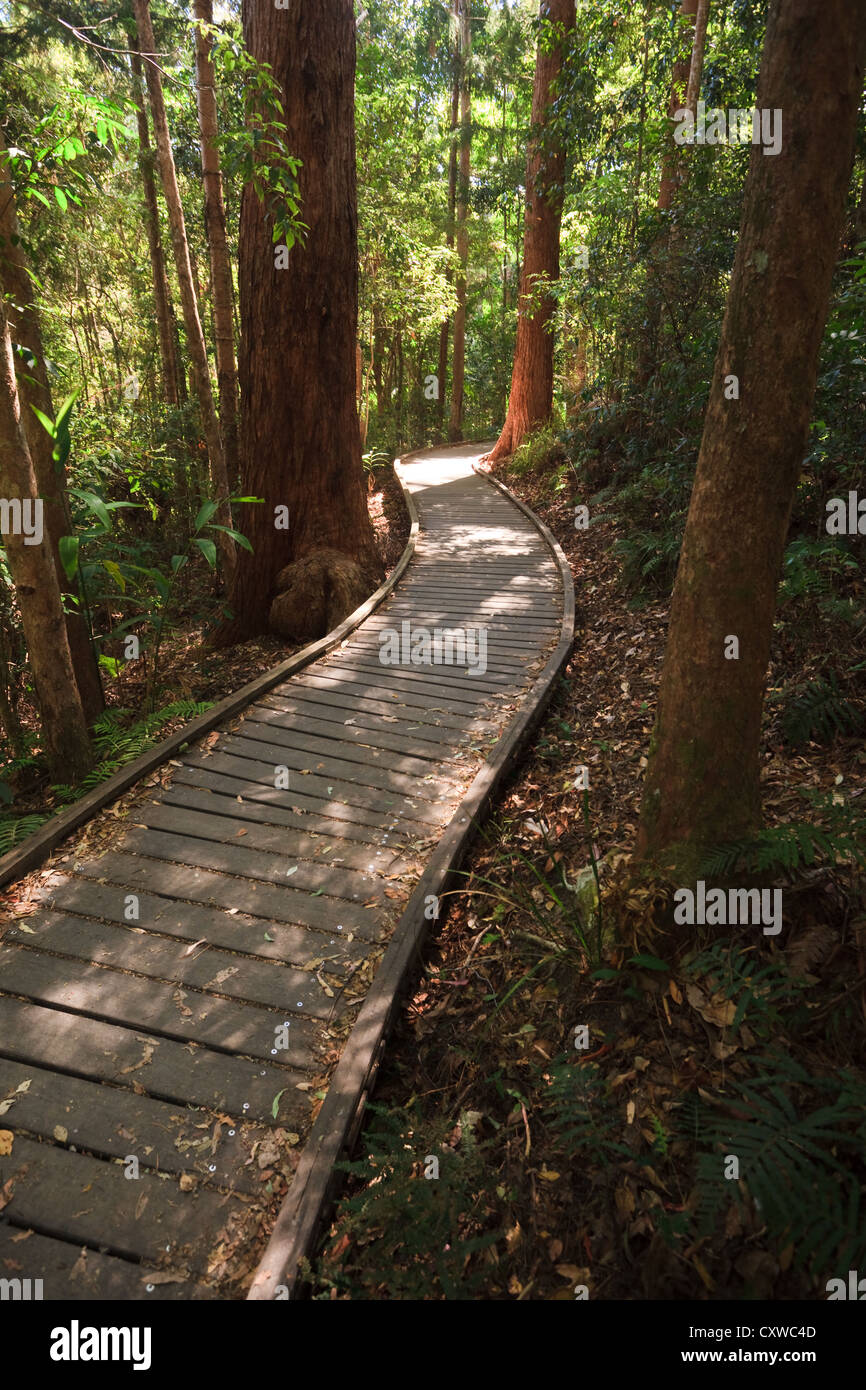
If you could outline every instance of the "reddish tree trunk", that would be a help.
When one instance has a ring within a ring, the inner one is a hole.
[[[759,739],[777,591],[790,515],[808,432],[821,344],[852,162],[866,51],[866,0],[786,0],[771,7],[757,96],[757,108],[783,111],[782,150],[775,157],[753,147],[737,250],[676,583],[639,829],[638,856],[659,861],[675,860],[683,872],[696,870],[705,847],[749,836],[760,823]],[[730,659],[732,637],[738,640],[739,659]]]
[[[325,633],[363,600],[378,581],[382,570],[367,509],[355,397],[358,290],[354,108],[355,24],[352,0],[318,0],[314,6],[295,1],[288,10],[252,3],[244,4],[244,37],[256,60],[269,63],[283,93],[287,146],[300,161],[301,218],[309,227],[305,244],[292,247],[286,268],[278,268],[269,221],[252,187],[244,189],[241,212],[239,281],[242,331],[240,359],[242,484],[245,493],[264,498],[264,505],[246,505],[239,526],[255,548],[252,555],[242,552],[231,604],[236,617],[219,635],[223,643],[272,629],[298,641]],[[288,508],[289,529],[279,529],[280,509]]]
[[[553,89],[562,67],[564,43],[575,22],[575,0],[541,0],[540,15],[559,27],[558,40],[549,48],[539,43],[536,63],[532,109],[533,135],[528,153],[523,264],[521,273],[516,346],[508,411],[503,429],[490,457],[493,462],[514,452],[529,431],[547,421],[552,411],[554,341],[550,329],[556,301],[539,286],[559,278],[559,244],[565,153],[560,140],[552,137],[545,127]]]
[[[71,657],[58,580],[47,529],[38,544],[31,544],[25,534],[12,531],[2,537],[7,560],[15,587],[30,664],[42,716],[42,734],[52,779],[65,783],[79,780],[92,766],[91,749]],[[33,503],[38,496],[37,481],[22,425],[10,331],[4,312],[0,311],[0,498]]]
[[[65,467],[53,460],[53,441],[31,408],[35,406],[52,420],[54,416],[38,310],[34,300],[33,286],[20,235],[2,132],[0,129],[0,287],[9,297],[9,325],[17,344],[30,350],[33,364],[25,367],[19,360],[17,378],[22,417],[21,421],[36,479],[38,495],[43,500],[46,531],[61,591],[77,599],[79,587],[67,580],[59,556],[59,539],[72,533]],[[65,620],[76,683],[87,722],[93,722],[104,709],[105,699],[97,662],[84,615],[71,604]]]
[[[232,273],[226,234],[226,218],[217,141],[218,129],[214,66],[210,56],[211,38],[196,24],[195,29],[196,65],[201,154],[205,199],[205,221],[210,258],[213,314],[218,386],[219,414],[229,485],[235,485],[239,476],[237,431],[238,393],[234,340]],[[213,24],[213,0],[194,0],[194,17],[209,26]]]

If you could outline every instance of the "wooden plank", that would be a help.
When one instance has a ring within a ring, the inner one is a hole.
[[[0,947],[0,987],[3,991],[80,1014],[176,1040],[200,1042],[216,1050],[273,1060],[275,1065],[302,1070],[315,1070],[318,1050],[324,1045],[325,1029],[289,1008],[295,1002],[288,996],[283,1010],[246,1005],[188,988],[184,989],[74,960],[55,957],[14,945]],[[285,1019],[290,1018],[289,1047],[271,1059],[276,1027]]]
[[[270,923],[285,922],[312,929],[329,937],[338,929],[373,941],[381,939],[388,927],[379,920],[380,910],[373,912],[341,899],[322,899],[290,888],[248,880],[163,861],[159,862],[119,852],[109,852],[96,861],[83,861],[76,870],[80,875],[106,882],[113,881],[133,891],[158,892],[165,897],[178,898],[245,913],[256,921],[253,930],[271,931]],[[52,905],[62,908],[69,906],[62,891],[52,894]]]
[[[178,939],[186,945],[204,940],[212,945],[259,958],[276,960],[303,968],[320,958],[324,948],[332,955],[336,944],[341,944],[340,956],[346,971],[369,955],[369,943],[359,939],[348,941],[346,932],[327,935],[302,927],[270,922],[239,912],[234,913],[200,906],[138,891],[139,925],[162,935]],[[125,914],[128,885],[97,882],[87,877],[63,878],[46,895],[46,901],[58,903],[61,898],[63,910],[78,916],[97,918],[107,922],[128,925]],[[334,961],[329,968],[339,973],[341,965]],[[273,940],[265,940],[265,930]],[[25,924],[30,925],[33,919],[28,917]],[[57,890],[62,885],[62,896]]]
[[[424,824],[441,824],[451,803],[444,798],[434,802],[418,793],[411,799],[405,795],[310,773],[304,776],[303,793],[290,787],[288,794],[293,801],[302,805],[301,797],[319,796],[323,805],[334,803],[366,809],[376,814],[380,822],[399,819]],[[185,755],[183,765],[255,782],[259,785],[273,784],[275,764],[242,756],[240,749],[236,755],[212,752],[207,755]]]
[[[375,716],[367,716],[365,723],[355,715],[346,720],[322,718],[255,705],[250,707],[246,714],[246,722],[253,724],[260,723],[268,729],[268,737],[283,743],[286,739],[344,739],[368,749],[386,749],[400,753],[419,763],[424,760],[448,767],[461,765],[461,754],[458,750],[459,739],[436,743],[429,739],[397,732],[379,722]]]
[[[410,678],[417,683],[440,685],[444,683],[459,692],[467,684],[475,696],[482,695],[493,701],[510,686],[515,668],[514,663],[504,664],[491,659],[488,651],[485,669],[473,672],[473,662],[441,662],[417,663],[410,661],[387,662],[381,660],[382,646],[365,647],[360,644],[331,661],[322,664],[322,669],[329,670],[338,665],[356,678],[359,669],[378,679],[384,674],[390,679]]]
[[[157,1270],[156,1265],[129,1261],[103,1254],[91,1248],[38,1234],[31,1228],[20,1229],[7,1223],[0,1226],[0,1261],[6,1277],[29,1277],[43,1280],[43,1296],[46,1301],[76,1302],[145,1300],[158,1302],[198,1301],[217,1298],[215,1291],[204,1284],[185,1279],[176,1282],[152,1284],[152,1276]]]
[[[107,1080],[126,1087],[139,1086],[149,1095],[173,1104],[200,1106],[230,1115],[233,1119],[282,1124],[292,1130],[303,1129],[311,1109],[305,1092],[297,1091],[297,1085],[310,1079],[308,1073],[266,1063],[257,1063],[210,1050],[199,1044],[185,1044],[58,1009],[0,995],[0,1050],[4,1057],[49,1068],[64,1077],[73,1075],[97,1081]],[[274,1099],[280,1091],[276,1121],[271,1117]]]
[[[455,714],[474,720],[477,724],[483,719],[489,725],[492,720],[485,704],[476,700],[451,700],[448,704],[432,703],[430,697],[436,697],[441,693],[437,690],[425,691],[420,688],[401,687],[399,691],[392,690],[385,677],[378,683],[354,680],[349,673],[342,675],[336,673],[320,674],[321,668],[317,666],[315,674],[310,674],[300,685],[303,690],[337,691],[346,696],[357,696],[364,700],[375,699],[400,717],[415,716],[415,711],[424,711],[448,718]]]
[[[445,692],[449,698],[460,698],[464,690],[476,701],[483,701],[494,710],[501,700],[509,698],[523,683],[523,677],[529,661],[537,659],[536,655],[514,659],[508,665],[488,659],[486,671],[474,674],[469,666],[396,664],[392,666],[379,663],[377,650],[373,648],[367,652],[357,651],[344,669],[352,671],[358,679],[375,679],[382,670],[389,672],[389,678],[401,692],[405,688],[403,682],[410,682],[412,689],[423,686],[432,686],[438,695]]]
[[[558,635],[554,629],[538,632],[527,633],[504,622],[497,622],[496,625],[489,623],[483,624],[487,637],[488,656],[499,657],[507,663],[514,654],[523,653],[529,649],[542,650],[558,641]],[[393,624],[384,621],[379,625],[365,625],[363,633],[354,638],[345,651],[352,652],[364,649],[380,650],[381,642],[381,633],[393,630]]]
[[[352,745],[330,741],[316,749],[292,746],[283,742],[270,742],[259,724],[225,736],[216,747],[216,751],[229,755],[253,758],[272,766],[284,766],[290,770],[290,785],[297,782],[291,776],[291,772],[308,773],[322,777],[333,787],[349,783],[434,802],[456,797],[464,779],[456,780],[453,772],[448,777],[443,769],[422,763],[412,772],[402,772],[395,765],[401,761],[397,755],[344,757],[343,752],[350,754],[356,751]]]
[[[187,944],[127,925],[107,925],[56,911],[28,916],[27,925],[32,934],[24,944],[13,928],[8,935],[10,940],[56,954],[133,973],[154,979],[273,1008],[284,1009],[287,999],[302,1001],[305,1016],[328,1020],[333,1010],[333,1001],[347,978],[346,966],[331,973],[328,963],[322,966],[331,976],[331,996],[326,993],[315,972],[300,970],[273,960],[258,960],[246,955],[241,956],[206,946],[190,957]],[[317,959],[340,956],[339,946],[324,948]]]
[[[282,727],[274,722],[247,719],[235,732],[235,737],[254,741],[257,746],[265,745],[272,754],[287,750],[307,754],[309,759],[323,759],[326,769],[334,768],[334,760],[338,759],[342,769],[354,766],[396,774],[418,783],[433,779],[440,785],[456,785],[465,781],[459,764],[439,758],[426,759],[373,746],[360,737],[361,731],[354,726],[356,737],[352,738],[352,732],[337,726],[333,737],[321,736],[309,730],[299,730],[291,721]]]
[[[261,1210],[239,1195],[223,1194],[200,1187],[184,1193],[175,1179],[142,1172],[137,1181],[124,1178],[124,1166],[16,1135],[10,1158],[3,1163],[12,1194],[4,1214],[19,1227],[32,1227],[44,1235],[99,1247],[125,1259],[146,1259],[158,1265],[205,1275],[211,1252],[231,1215],[248,1242],[253,1240],[261,1221]]]
[[[360,845],[332,835],[304,835],[297,831],[266,825],[257,826],[254,835],[250,835],[250,824],[233,816],[234,805],[229,801],[225,801],[225,814],[214,813],[209,805],[206,810],[199,811],[164,802],[137,807],[136,813],[147,828],[191,836],[224,844],[239,842],[238,836],[250,840],[255,849],[289,857],[293,863],[301,859],[317,861],[325,864],[386,874],[408,871],[417,862],[408,859],[388,847]]]
[[[329,822],[333,828],[332,833],[357,838],[360,832],[376,831],[375,838],[369,837],[363,842],[377,845],[381,843],[383,816],[381,810],[335,801],[326,796],[310,796],[292,789],[291,794],[265,783],[251,781],[246,760],[234,759],[232,772],[216,772],[213,767],[183,766],[176,771],[173,785],[186,785],[202,788],[234,798],[243,796],[243,806],[260,802],[266,805],[270,817],[273,804],[284,805],[288,796],[298,815],[298,825],[305,825],[309,813],[309,823],[319,825]],[[429,832],[429,827],[422,822],[399,815],[394,819],[390,805],[387,809],[392,819],[387,816],[391,844]],[[242,803],[238,800],[239,812]]]
[[[135,1155],[142,1170],[175,1174],[191,1173],[206,1186],[219,1186],[257,1195],[262,1189],[256,1166],[248,1164],[253,1144],[273,1133],[269,1126],[242,1124],[236,1127],[221,1122],[213,1111],[169,1104],[124,1089],[58,1073],[24,1063],[0,1058],[0,1098],[15,1096],[15,1102],[3,1121],[17,1133],[51,1141],[58,1125],[67,1131],[69,1145],[103,1158],[124,1159]],[[16,1094],[19,1085],[28,1088]]]
[[[123,842],[122,851],[176,864],[185,864],[260,882],[287,886],[302,894],[318,894],[329,913],[340,912],[344,901],[356,905],[375,899],[385,902],[385,881],[376,875],[325,863],[317,863],[285,854],[277,854],[238,844],[220,843],[175,833],[149,829],[132,831]]]
[[[315,676],[309,676],[306,683],[318,688],[332,688],[338,686],[346,690],[358,689],[358,693],[375,693],[377,699],[387,692],[395,702],[405,706],[440,709],[444,712],[454,711],[475,714],[483,710],[488,713],[496,697],[486,689],[474,696],[468,689],[464,695],[461,687],[453,685],[445,689],[431,680],[399,683],[401,667],[381,667],[381,680],[375,672],[372,680],[367,672],[360,677],[348,667],[330,667],[323,669],[320,665]],[[438,701],[436,705],[430,705],[431,698]]]
[[[290,799],[295,805],[287,804],[287,791],[215,774],[210,770],[182,766],[173,772],[173,780],[163,793],[164,800],[180,805],[185,804],[183,797],[194,790],[196,795],[211,796],[232,804],[232,814],[252,822],[292,827],[305,831],[339,836],[357,844],[378,845],[381,835],[381,820],[376,813],[293,793]]]
[[[425,706],[395,710],[393,701],[376,701],[356,697],[345,691],[299,689],[293,694],[281,690],[262,699],[262,705],[286,712],[302,709],[310,711],[321,710],[330,716],[339,712],[377,721],[392,721],[400,728],[406,723],[418,728],[422,737],[429,741],[445,741],[450,748],[454,746],[452,735],[466,737],[495,732],[497,728],[496,722],[471,717],[450,715],[443,711],[430,711]]]

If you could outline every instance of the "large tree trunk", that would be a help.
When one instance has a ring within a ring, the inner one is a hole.
[[[462,439],[464,402],[466,301],[468,258],[468,224],[471,154],[471,45],[470,0],[455,0],[454,13],[459,25],[460,142],[456,224],[456,246],[459,265],[456,280],[457,306],[453,320],[452,375],[449,427],[449,439],[455,441]]]
[[[550,329],[555,308],[555,299],[538,286],[559,278],[559,243],[565,163],[565,152],[560,139],[553,137],[546,123],[554,86],[561,70],[565,43],[575,23],[575,0],[541,0],[540,16],[558,27],[557,41],[550,48],[540,43],[537,53],[532,108],[533,134],[528,152],[523,265],[521,274],[516,345],[508,410],[502,432],[490,457],[494,462],[513,453],[530,430],[546,422],[552,413],[554,342]]]
[[[43,499],[45,529],[61,590],[72,598],[79,598],[78,585],[67,580],[59,556],[59,539],[72,533],[65,468],[53,460],[53,442],[31,408],[35,406],[52,420],[54,416],[38,310],[34,300],[33,285],[20,236],[5,143],[0,129],[0,287],[8,297],[9,328],[17,344],[30,350],[32,365],[18,364],[17,383],[22,413],[22,424],[36,478],[37,494]],[[71,604],[66,617],[67,636],[78,690],[87,722],[92,722],[102,713],[105,703],[99,668],[84,615]]]
[[[231,485],[235,485],[239,477],[238,454],[238,392],[234,342],[232,273],[226,234],[226,218],[217,141],[218,130],[214,67],[210,56],[211,37],[196,24],[195,37],[198,104],[202,166],[205,197],[205,221],[210,258],[220,420],[227,472]],[[213,25],[213,0],[194,0],[195,19],[209,25]]]
[[[288,10],[255,3],[244,3],[244,37],[256,60],[270,64],[283,94],[287,146],[300,161],[301,216],[309,228],[305,244],[292,247],[285,269],[274,253],[270,223],[251,185],[243,191],[239,269],[241,321],[241,466],[244,493],[264,498],[264,505],[247,505],[240,524],[255,553],[242,553],[231,603],[236,618],[221,633],[220,641],[238,640],[271,629],[297,641],[321,636],[369,595],[382,573],[366,504],[355,397],[358,288],[354,108],[355,24],[352,0],[318,0],[314,6],[294,0]],[[288,507],[288,530],[280,527]]]
[[[30,544],[27,536],[10,531],[3,538],[7,561],[15,587],[30,664],[42,716],[42,736],[52,779],[66,783],[79,780],[93,764],[84,714],[73,667],[57,574],[47,528],[38,544]],[[0,312],[2,339],[0,346],[0,494],[6,501],[35,502],[38,495],[37,481],[22,425],[11,338],[5,312]]]
[[[694,871],[704,848],[750,835],[760,823],[759,739],[778,583],[791,510],[808,431],[821,344],[851,168],[866,49],[866,0],[776,0],[770,11],[757,98],[757,108],[784,111],[782,151],[773,157],[753,147],[737,251],[675,588],[638,836],[638,855]],[[737,638],[739,659],[730,658]]]
[[[155,57],[156,49],[148,0],[133,0],[138,37],[138,48],[143,57],[157,147],[159,168],[167,210],[183,312],[187,344],[194,375],[203,431],[209,455],[211,477],[216,500],[221,504],[215,517],[222,526],[231,526],[230,493],[223,444],[213,396],[207,352],[198,306],[184,216],[174,163],[160,73]],[[235,546],[230,537],[220,530],[216,535],[221,556],[223,577],[228,584],[233,577],[235,562]]]
[[[168,281],[160,228],[157,198],[153,169],[153,155],[150,144],[147,117],[143,91],[143,68],[140,54],[132,51],[130,58],[133,75],[139,146],[139,166],[145,205],[145,222],[151,267],[164,398],[168,405],[175,407],[179,404],[179,371],[175,342]]]

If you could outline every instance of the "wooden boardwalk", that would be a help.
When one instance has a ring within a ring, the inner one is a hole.
[[[0,1165],[0,1276],[42,1279],[45,1299],[243,1298],[278,1201],[291,1181],[336,1060],[353,1045],[352,1024],[413,889],[468,787],[562,637],[563,587],[558,560],[532,521],[472,469],[478,447],[425,452],[403,468],[422,523],[414,558],[393,593],[345,642],[254,702],[213,736],[173,757],[171,783],[135,803],[123,839],[102,855],[82,853],[49,876],[37,911],[7,929],[0,947],[0,1103],[12,1101],[0,1118]],[[416,640],[420,630],[461,629],[471,642],[463,664],[382,664],[391,644]]]

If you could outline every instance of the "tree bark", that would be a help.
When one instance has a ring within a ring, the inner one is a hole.
[[[677,111],[683,108],[689,90],[696,44],[695,24],[700,0],[681,0],[677,33],[677,49],[673,68],[668,110],[669,129],[662,160],[662,170],[657,205],[659,212],[670,212],[684,175],[685,164],[683,151],[673,139],[673,120]],[[669,245],[669,229],[664,227],[648,256],[646,319],[640,338],[636,377],[639,389],[645,388],[655,372],[659,358],[659,340],[661,325],[663,296],[672,279],[667,261]],[[689,35],[692,43],[686,47]]]
[[[695,25],[691,59],[685,102],[685,107],[696,117],[703,71],[710,4],[710,0],[699,0],[695,17]]]
[[[737,250],[675,587],[638,835],[637,856],[694,872],[705,848],[749,836],[760,824],[759,739],[778,583],[790,515],[809,427],[821,343],[852,161],[866,50],[866,0],[775,0],[770,10],[757,96],[757,108],[784,112],[782,151],[774,157],[753,146]],[[740,659],[725,659],[733,650],[729,638],[738,638]],[[739,382],[739,400],[732,396],[734,376]]]
[[[16,343],[28,349],[33,359],[31,366],[18,365],[17,386],[22,414],[22,426],[36,477],[37,495],[43,499],[45,528],[61,590],[76,600],[79,596],[78,585],[67,580],[60,560],[59,539],[72,533],[65,467],[53,459],[53,442],[33,411],[34,405],[53,421],[54,413],[46,365],[38,307],[35,303],[33,285],[21,240],[4,139],[0,129],[0,287],[9,298],[7,309],[10,329]],[[65,619],[76,684],[88,723],[100,716],[106,704],[98,666],[84,614],[71,605]]]
[[[459,265],[456,280],[457,306],[453,320],[452,375],[449,427],[449,439],[456,442],[462,438],[464,403],[466,302],[468,258],[468,225],[471,158],[471,45],[470,0],[454,0],[454,13],[459,25],[460,135],[459,169],[457,191],[456,246]]]
[[[164,398],[168,405],[175,407],[179,404],[179,371],[174,339],[168,280],[160,230],[157,197],[153,169],[153,155],[150,144],[147,117],[143,91],[143,71],[140,53],[132,52],[130,58],[133,75],[139,146],[139,166],[145,205],[145,222],[151,267]]]
[[[457,133],[459,122],[460,80],[459,35],[453,48],[453,74],[451,104],[448,193],[446,243],[449,252],[454,250],[457,177]],[[444,415],[448,369],[448,350],[452,319],[448,315],[442,322],[440,329],[438,370],[438,387],[437,420],[439,433],[444,437]],[[446,279],[449,286],[453,283],[453,269],[449,263]]]
[[[275,255],[269,220],[251,185],[244,190],[241,211],[239,278],[242,332],[240,357],[241,411],[240,446],[243,492],[264,498],[264,505],[246,505],[240,525],[254,547],[254,554],[242,553],[231,603],[235,617],[218,636],[223,643],[274,630],[296,641],[321,636],[355,608],[378,582],[382,572],[367,507],[355,397],[358,302],[357,225],[354,113],[355,24],[352,0],[318,0],[314,6],[294,0],[289,9],[245,2],[243,14],[245,44],[258,61],[269,63],[283,94],[287,146],[302,163],[299,173],[302,218],[309,228],[305,245],[295,244],[284,269]],[[288,509],[289,529],[280,529],[281,509]]]
[[[42,716],[42,736],[52,779],[66,783],[79,780],[92,766],[92,753],[72,661],[59,585],[48,531],[46,527],[39,544],[28,544],[28,538],[12,531],[2,537],[8,565],[14,583],[33,677]],[[0,312],[2,339],[0,346],[0,497],[35,502],[38,496],[37,481],[22,424],[11,338],[5,312]]]
[[[233,292],[232,273],[226,233],[226,218],[217,138],[218,128],[214,65],[210,55],[211,37],[196,23],[195,34],[197,86],[202,167],[205,197],[205,221],[210,259],[220,421],[228,478],[233,487],[239,479],[238,451],[238,389],[234,345]],[[213,0],[194,0],[194,18],[208,25],[213,25]]]
[[[516,344],[508,411],[503,429],[489,459],[494,462],[513,453],[530,430],[548,421],[552,411],[554,343],[551,325],[555,308],[555,299],[542,286],[559,278],[559,241],[566,153],[558,136],[552,136],[547,124],[555,84],[562,68],[564,46],[575,23],[575,0],[541,0],[540,16],[558,27],[557,41],[548,49],[540,41],[537,53],[532,106],[533,135],[530,142],[527,165],[523,266],[521,271]]]
[[[220,525],[231,526],[230,494],[223,443],[213,396],[207,352],[195,288],[184,214],[178,186],[159,69],[155,61],[155,43],[148,0],[133,0],[139,50],[144,61],[162,184],[167,210],[184,319],[187,344],[195,380],[203,431],[208,450],[211,478],[216,500],[220,503],[216,518]],[[217,547],[221,555],[223,577],[227,584],[231,582],[235,566],[235,544],[225,532],[217,532]]]

